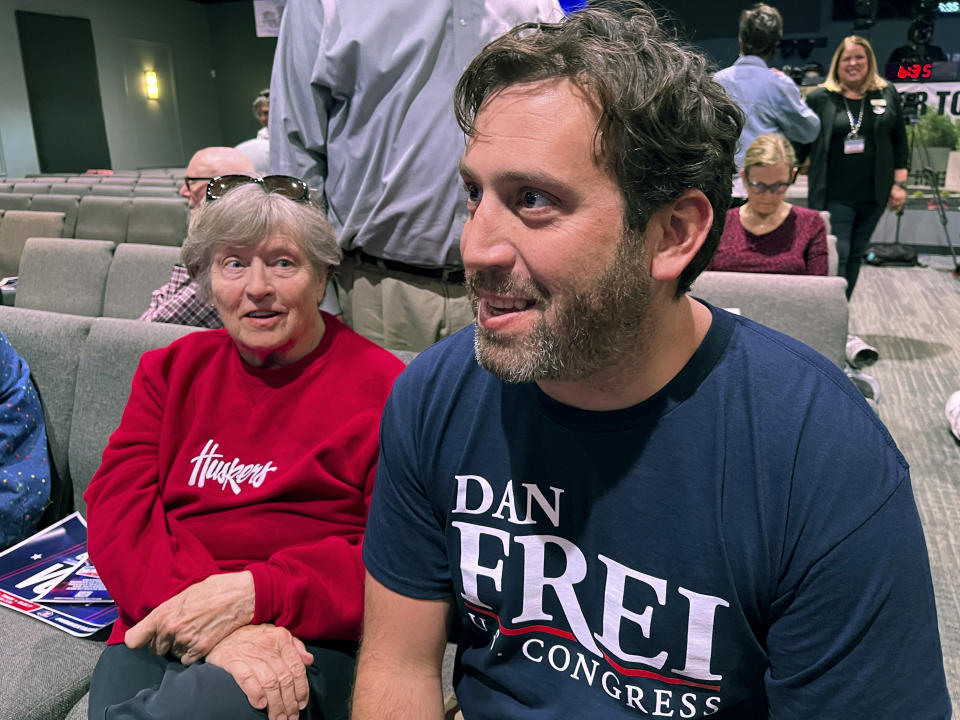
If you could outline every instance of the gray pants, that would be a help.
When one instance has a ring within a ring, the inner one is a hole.
[[[176,658],[155,656],[145,648],[131,650],[122,644],[108,646],[100,657],[91,681],[89,720],[264,720],[267,716],[265,711],[254,709],[230,674],[216,666],[201,662],[185,667]],[[356,643],[332,642],[322,645],[307,645],[307,650],[314,655],[314,663],[306,669],[310,692],[309,705],[300,714],[301,720],[346,720],[349,715],[349,700],[352,690]]]

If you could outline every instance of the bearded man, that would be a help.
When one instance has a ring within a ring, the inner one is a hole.
[[[380,459],[364,549],[367,578],[364,633],[354,695],[354,719],[443,718],[441,664],[449,626],[458,645],[453,687],[467,720],[515,718],[840,718],[946,718],[950,714],[928,561],[905,461],[863,397],[827,359],[783,335],[686,295],[718,244],[743,115],[707,72],[704,60],[661,30],[652,12],[639,5],[616,13],[596,7],[570,14],[561,24],[522,25],[486,47],[463,74],[455,94],[457,116],[469,139],[460,167],[470,212],[460,244],[477,323],[422,353],[398,380],[383,416]]]

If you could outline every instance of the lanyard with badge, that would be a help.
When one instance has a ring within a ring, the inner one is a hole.
[[[865,139],[858,134],[862,124],[864,109],[864,99],[861,99],[858,117],[855,122],[846,97],[843,97],[844,104],[850,127],[850,131],[844,139],[843,149],[844,155],[865,153]]]

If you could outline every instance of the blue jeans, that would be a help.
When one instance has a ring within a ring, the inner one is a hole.
[[[860,203],[849,203],[828,201],[825,208],[830,214],[831,232],[837,237],[838,269],[837,274],[847,280],[846,297],[850,298],[856,284],[863,258],[873,232],[884,210],[884,206],[872,202]]]

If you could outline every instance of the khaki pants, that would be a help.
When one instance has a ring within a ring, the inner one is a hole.
[[[463,285],[409,273],[392,271],[345,256],[336,279],[338,298],[344,321],[355,331],[381,346],[391,350],[421,351],[435,342],[452,334],[475,320],[474,312]]]

